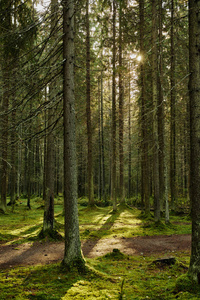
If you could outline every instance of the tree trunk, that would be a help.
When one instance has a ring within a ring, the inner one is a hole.
[[[165,148],[164,141],[164,120],[165,120],[164,116],[163,85],[163,51],[162,42],[163,38],[162,29],[163,24],[162,20],[163,12],[162,4],[162,0],[160,0],[159,3],[159,56],[159,66],[158,87],[158,130],[159,152],[159,185],[160,203],[161,211],[165,210],[164,209],[165,201],[164,203],[165,197],[165,186],[164,177],[165,179],[164,170],[165,151],[164,146]]]
[[[4,44],[3,45],[3,61],[4,61],[2,70],[3,76],[3,85],[2,102],[1,109],[3,114],[1,116],[1,148],[2,152],[1,167],[1,191],[0,210],[5,213],[6,209],[7,186],[7,169],[8,163],[7,159],[8,155],[8,116],[7,112],[8,112],[10,92],[9,93],[10,69],[11,54],[8,50],[8,41],[5,39],[3,39]],[[2,29],[5,35],[11,31],[12,18],[11,13],[11,3],[8,3],[8,6],[6,7],[5,14],[4,19],[5,17],[4,23]]]
[[[157,41],[157,29],[158,31],[157,24],[157,2],[156,0],[152,0],[152,92],[153,114],[153,171],[154,193],[154,213],[155,221],[159,221],[160,219],[160,209],[159,188],[159,163],[158,156],[159,152],[158,135],[158,124],[157,113],[158,109],[157,96],[158,98],[157,91],[157,45],[156,47]]]
[[[176,193],[176,167],[175,146],[175,96],[175,61],[174,40],[174,0],[171,0],[171,72],[170,79],[171,85],[170,106],[170,136],[170,179],[171,199],[171,207],[173,211],[175,209]]]
[[[48,110],[47,123],[48,130],[47,139],[47,148],[46,152],[47,156],[46,163],[46,192],[44,215],[43,222],[43,232],[45,235],[45,231],[49,233],[53,232],[54,228],[54,185],[55,179],[54,181],[55,173],[55,139],[53,131],[54,115],[55,115],[54,108],[50,106]],[[58,3],[57,0],[51,0],[51,26],[53,41],[55,38],[55,30],[57,19],[57,7]],[[55,82],[50,83],[49,90],[49,96],[51,104],[55,100],[54,98],[56,93]],[[56,63],[52,59],[52,64]]]
[[[11,138],[11,165],[10,182],[10,204],[14,207],[15,202],[16,182],[16,146],[15,142],[16,134],[15,128],[16,116],[16,111],[17,110],[13,109],[12,114],[12,122],[11,127],[12,125]],[[13,108],[14,106],[14,98],[13,100]]]
[[[132,170],[131,166],[132,162],[131,149],[132,151],[131,142],[131,68],[129,63],[129,76],[128,81],[129,79],[128,86],[128,90],[129,88],[128,95],[129,99],[128,108],[128,197],[130,200],[132,193]]]
[[[199,244],[200,236],[200,188],[199,190],[200,184],[200,126],[200,59],[200,22],[199,24],[200,17],[200,13],[199,9],[200,5],[200,1],[190,0],[189,3],[189,71],[190,75],[189,84],[190,110],[190,131],[191,153],[190,162],[191,166],[190,170],[191,170],[190,178],[191,190],[192,214],[192,244],[190,264],[189,270],[188,272],[197,283],[200,284],[200,242]]]
[[[113,0],[113,58],[112,56],[113,63],[112,61],[113,66],[112,81],[112,133],[111,137],[112,143],[112,157],[111,166],[112,164],[111,171],[111,197],[113,205],[113,211],[117,211],[117,205],[116,184],[116,23],[116,5],[115,0]]]
[[[94,205],[94,193],[93,174],[93,158],[92,139],[92,135],[91,114],[91,107],[90,86],[90,39],[89,8],[89,0],[86,0],[86,96],[87,100],[86,105],[87,127],[88,148],[88,191],[89,205],[92,206]]]
[[[105,163],[104,146],[104,113],[103,96],[103,71],[101,71],[101,103],[100,107],[101,107],[100,111],[101,131],[101,165],[102,163],[101,171],[102,191],[102,195],[105,201]]]
[[[148,144],[147,119],[147,106],[145,86],[145,66],[144,43],[144,0],[139,1],[140,23],[140,54],[142,58],[140,65],[140,74],[141,96],[141,132],[142,136],[141,155],[141,195],[143,199],[145,211],[145,214],[150,214],[150,191],[149,182],[150,184],[149,175],[150,177],[149,171]]]
[[[122,0],[120,0],[119,15],[119,162],[120,190],[119,195],[121,204],[125,201],[124,194],[124,149],[123,143],[124,136],[123,138],[124,132],[124,98],[123,82],[122,75]]]
[[[64,61],[63,70],[63,98],[64,120],[64,196],[65,218],[65,247],[63,263],[69,268],[72,266],[79,268],[83,267],[84,263],[81,251],[81,245],[79,231],[78,209],[77,200],[77,176],[76,153],[76,141],[75,114],[74,79],[74,0],[62,0],[63,8],[63,63]]]
[[[9,79],[9,72],[7,69],[4,73],[4,83],[5,81],[4,87],[2,105],[2,110],[4,114],[1,117],[1,147],[2,151],[1,172],[1,193],[0,210],[5,213],[6,209],[7,186],[7,167],[8,161],[7,163],[8,149],[8,117],[7,110],[8,112],[9,94],[9,89],[8,85]]]

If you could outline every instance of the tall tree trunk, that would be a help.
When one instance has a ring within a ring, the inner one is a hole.
[[[124,195],[124,149],[123,145],[124,123],[124,95],[122,73],[122,0],[120,0],[119,13],[119,166],[120,186],[120,191],[119,193],[120,201],[122,204],[125,200]]]
[[[105,201],[105,162],[104,145],[104,113],[103,96],[103,70],[101,70],[101,107],[100,111],[101,117],[100,116],[101,124],[101,159],[102,165],[101,169],[102,173],[101,172],[102,182],[102,195]]]
[[[131,142],[131,68],[129,63],[129,70],[128,87],[128,95],[129,99],[128,106],[128,197],[130,200],[132,193],[132,170],[131,166],[132,162],[131,149],[132,151]]]
[[[3,47],[3,55],[4,63],[2,72],[3,74],[3,87],[2,102],[1,109],[3,113],[1,117],[1,148],[2,152],[1,167],[1,191],[0,210],[5,213],[6,209],[7,186],[7,169],[8,163],[7,159],[8,155],[8,115],[7,113],[9,105],[9,96],[10,98],[9,92],[10,68],[11,54],[8,50],[7,39],[4,39],[3,42],[4,42]],[[11,29],[12,20],[11,11],[11,3],[9,2],[7,8],[6,6],[5,15],[5,20],[2,29],[4,32],[5,37],[8,31],[9,33]]]
[[[45,205],[43,223],[43,232],[45,235],[45,230],[49,234],[54,231],[54,185],[55,179],[54,181],[55,175],[55,139],[53,131],[54,117],[55,111],[54,113],[54,108],[50,106],[48,110],[47,121],[47,126],[48,130],[47,137],[47,148],[46,152],[47,156],[46,163],[46,192]],[[56,33],[55,32],[56,28],[57,16],[58,4],[57,0],[51,0],[51,23],[52,41],[52,45],[55,38]],[[49,95],[50,101],[52,104],[55,100],[56,94],[55,82],[49,84]],[[56,63],[52,58],[52,64]]]
[[[189,270],[188,272],[197,283],[200,284],[200,242],[199,244],[200,236],[200,188],[199,190],[200,184],[200,126],[200,59],[200,22],[199,24],[200,16],[200,0],[189,0],[189,66],[189,71],[190,75],[189,84],[190,108],[190,133],[191,153],[190,162],[191,166],[190,170],[191,189],[192,213],[192,244],[190,264]]]
[[[32,173],[34,169],[33,164],[34,166],[34,158],[33,145],[33,141],[30,139],[27,144],[27,177],[27,196],[27,206],[30,210],[31,209],[31,205],[30,200],[31,202],[31,197],[33,181],[33,177]]]
[[[173,211],[175,209],[176,193],[176,167],[175,146],[175,133],[176,135],[175,128],[175,60],[174,39],[174,0],[171,0],[171,72],[170,79],[171,85],[170,106],[170,158],[170,179],[171,199],[171,207]]]
[[[17,175],[17,197],[19,200],[21,193],[21,181],[22,165],[22,150],[21,139],[19,139],[18,144],[18,158]],[[22,132],[20,131],[22,131],[22,127],[21,126],[23,125],[20,125],[19,128],[19,136],[21,137]]]
[[[13,109],[11,119],[12,117],[12,121],[11,128],[12,126],[11,137],[11,165],[10,182],[10,203],[13,207],[15,203],[16,181],[16,146],[15,142],[16,134],[15,128],[16,116],[16,111],[17,110]],[[14,106],[14,98],[13,100],[13,108]]]
[[[117,211],[117,205],[116,184],[116,5],[115,0],[113,0],[113,48],[112,52],[113,50],[112,56],[113,54],[112,61],[113,66],[112,75],[112,133],[111,137],[112,143],[112,158],[111,165],[112,163],[111,170],[111,197],[113,204],[113,211]]]
[[[9,94],[9,85],[8,87],[9,79],[9,72],[10,71],[6,70],[3,77],[4,79],[4,87],[2,105],[2,110],[3,114],[1,117],[1,147],[2,151],[1,172],[1,194],[0,209],[3,213],[4,212],[6,211],[6,207],[7,187],[7,167],[8,161],[7,163],[8,151],[8,117],[7,110],[8,112]]]
[[[69,268],[73,266],[80,268],[84,266],[84,261],[82,256],[79,229],[79,227],[77,197],[77,176],[76,153],[76,143],[75,112],[74,82],[74,0],[62,0],[63,10],[63,63],[64,61],[63,70],[63,98],[64,120],[64,196],[65,218],[65,247],[63,263]]]
[[[46,171],[47,165],[47,134],[45,134],[44,139],[44,147],[43,151],[44,153],[43,166],[44,164],[43,171],[43,199],[45,203],[46,200],[46,179],[47,169]],[[47,114],[45,109],[44,116],[44,122],[45,130],[47,130]],[[45,88],[45,101],[47,101],[47,88]]]
[[[157,96],[158,98],[157,91],[157,70],[158,72],[157,65],[158,67],[157,60],[157,29],[158,31],[157,22],[157,2],[156,0],[152,0],[152,92],[153,114],[153,171],[154,193],[154,213],[155,221],[159,221],[160,219],[160,209],[159,188],[159,161],[158,156],[159,152],[158,133],[158,122],[157,113],[158,109]]]
[[[91,107],[90,86],[90,34],[89,13],[89,0],[86,0],[86,95],[87,101],[86,106],[87,126],[88,149],[88,191],[89,205],[92,206],[94,205],[94,193],[93,174],[93,158],[92,139],[92,135],[91,114]]]
[[[165,187],[164,176],[165,178],[164,171],[165,150],[164,148],[164,120],[165,120],[164,115],[164,111],[163,90],[163,49],[162,45],[163,39],[162,29],[163,23],[162,21],[163,15],[162,0],[160,0],[159,3],[159,50],[158,48],[159,54],[159,66],[158,87],[158,130],[159,152],[159,185],[160,203],[161,211],[163,211],[165,203],[164,201],[165,199]]]
[[[148,121],[147,118],[147,103],[146,99],[145,82],[145,63],[144,58],[145,60],[144,49],[144,0],[139,1],[140,23],[140,54],[142,58],[141,62],[140,63],[140,74],[141,96],[141,129],[142,133],[141,160],[141,174],[142,184],[141,193],[144,203],[145,210],[145,214],[150,214],[150,189],[149,185],[150,181],[149,178],[150,174],[149,173],[148,144],[148,137],[147,126],[146,126]]]

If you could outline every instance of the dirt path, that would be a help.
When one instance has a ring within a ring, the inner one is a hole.
[[[169,236],[138,237],[130,238],[118,238],[104,239],[93,241],[92,240],[82,241],[82,248],[84,256],[90,258],[102,256],[116,248],[125,254],[130,255],[142,255],[146,256],[154,254],[164,255],[166,252],[169,256],[171,252],[180,251],[190,251],[191,243],[191,235],[171,235]],[[18,265],[22,266],[27,265],[48,264],[62,260],[64,252],[64,243],[48,243],[50,242],[43,243],[37,242],[33,244],[29,243],[18,245],[8,245],[0,244],[0,268],[11,268]]]

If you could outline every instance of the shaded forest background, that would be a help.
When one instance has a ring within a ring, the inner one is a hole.
[[[155,219],[159,221],[162,211],[168,211],[168,201],[171,211],[189,207],[189,186],[190,182],[189,157],[190,150],[189,133],[189,106],[188,83],[189,74],[188,57],[188,1],[108,1],[75,1],[75,85],[78,197],[88,197],[90,206],[112,204],[115,211],[117,202],[124,202],[140,205],[147,214],[154,206]],[[0,4],[0,62],[1,137],[0,150],[1,155],[0,174],[1,178],[0,185],[1,194],[0,209],[5,213],[8,202],[14,207],[16,200],[23,196],[27,198],[27,206],[31,209],[31,196],[46,197],[51,189],[51,196],[63,194],[63,87],[62,8],[60,2],[52,1],[42,11],[37,9],[38,1],[2,0]]]

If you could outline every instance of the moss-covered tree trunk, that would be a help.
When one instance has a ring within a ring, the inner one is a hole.
[[[189,269],[189,273],[196,282],[200,285],[200,21],[200,0],[190,0],[189,3],[189,59],[190,57],[189,68],[190,77],[189,84],[190,110],[190,131],[191,153],[191,162],[190,160],[191,168],[191,190],[192,212],[192,244],[190,265]]]
[[[75,113],[74,81],[74,0],[62,0],[63,10],[63,63],[64,61],[63,70],[63,98],[64,120],[64,196],[65,218],[65,247],[63,264],[68,267],[75,266],[80,267],[84,265],[81,249],[81,245],[79,231],[78,209],[77,202],[77,175],[76,152],[76,146]]]

